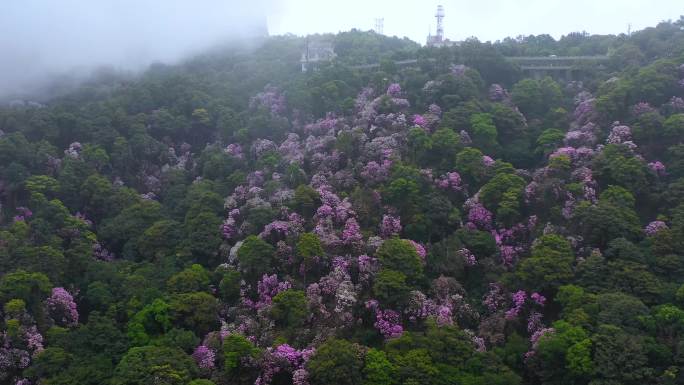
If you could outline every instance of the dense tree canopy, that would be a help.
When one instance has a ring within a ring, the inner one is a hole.
[[[424,48],[408,40],[359,31],[309,37],[309,42],[330,42],[338,57],[302,73],[299,61],[307,40],[293,36],[271,37],[250,48],[218,48],[175,65],[156,64],[135,77],[96,78],[39,103],[14,103],[0,107],[0,384],[94,384],[291,385],[344,384],[375,385],[456,384],[682,384],[684,380],[684,68],[684,18],[623,36],[571,33],[557,40],[547,35],[521,37],[490,43],[469,39],[453,47]],[[572,69],[572,78],[530,77],[508,56],[562,56],[607,55],[609,60]],[[395,62],[415,58],[411,65]]]

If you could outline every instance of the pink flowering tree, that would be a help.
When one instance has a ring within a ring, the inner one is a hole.
[[[79,316],[76,303],[74,301],[73,297],[68,291],[61,287],[52,288],[52,294],[46,301],[47,308],[52,319],[57,323],[63,326],[72,327],[76,326],[78,324]]]
[[[397,235],[401,232],[402,228],[400,218],[389,215],[384,215],[380,227],[380,233],[383,238],[389,238]]]

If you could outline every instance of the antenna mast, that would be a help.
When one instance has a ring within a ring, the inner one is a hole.
[[[437,20],[436,39],[436,41],[441,43],[444,39],[444,29],[443,22],[445,15],[444,7],[442,5],[438,5],[437,11],[435,16]]]
[[[382,35],[383,33],[384,35],[384,18],[376,18],[375,21],[375,32]]]

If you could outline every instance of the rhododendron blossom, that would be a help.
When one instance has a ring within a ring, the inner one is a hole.
[[[619,144],[627,142],[631,140],[632,134],[630,127],[622,125],[618,122],[614,122],[613,126],[606,142],[608,144]]]
[[[421,244],[412,240],[409,240],[409,241],[415,249],[417,253],[423,262],[425,262],[425,260],[427,253],[425,247]]]
[[[194,351],[192,355],[193,358],[197,364],[201,369],[213,369],[215,365],[215,352],[210,348],[203,345],[199,345]]]
[[[666,175],[666,169],[665,165],[661,162],[660,161],[656,161],[654,162],[648,163],[648,167],[657,175],[662,177]]]
[[[401,232],[402,228],[400,218],[389,215],[384,215],[380,227],[380,234],[385,238],[389,238],[393,236],[397,235]]]
[[[453,191],[458,192],[462,190],[461,179],[460,175],[456,172],[449,172],[441,177],[436,183],[442,189],[449,189]]]
[[[652,236],[656,235],[660,231],[668,229],[668,227],[666,223],[662,221],[658,220],[650,222],[645,228],[644,231],[648,236]]]
[[[62,325],[71,327],[78,325],[79,316],[76,303],[75,303],[72,295],[62,287],[57,287],[52,289],[52,294],[46,301],[47,306],[51,317]]]
[[[511,297],[513,302],[513,306],[505,313],[506,319],[511,320],[516,318],[520,313],[524,305],[527,298],[526,291],[521,290],[511,295]]]
[[[491,229],[492,225],[492,213],[488,210],[482,205],[478,203],[471,207],[468,213],[468,221],[476,227],[482,229],[487,230]]]

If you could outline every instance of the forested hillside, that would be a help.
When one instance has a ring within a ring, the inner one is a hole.
[[[220,48],[177,65],[154,65],[135,79],[103,74],[45,104],[15,103],[0,110],[0,384],[20,385],[255,384],[259,385],[578,384],[605,385],[684,384],[684,18],[625,36],[571,34],[559,40],[540,35],[486,44],[473,39],[451,48],[426,48],[410,41],[357,31],[308,38],[272,36],[256,48]],[[507,56],[610,56],[603,64],[584,68],[574,81],[528,78]],[[338,58],[303,74],[299,60],[308,39],[331,41]],[[414,66],[398,66],[395,61],[418,59]],[[362,70],[354,66],[374,63],[380,67]]]

